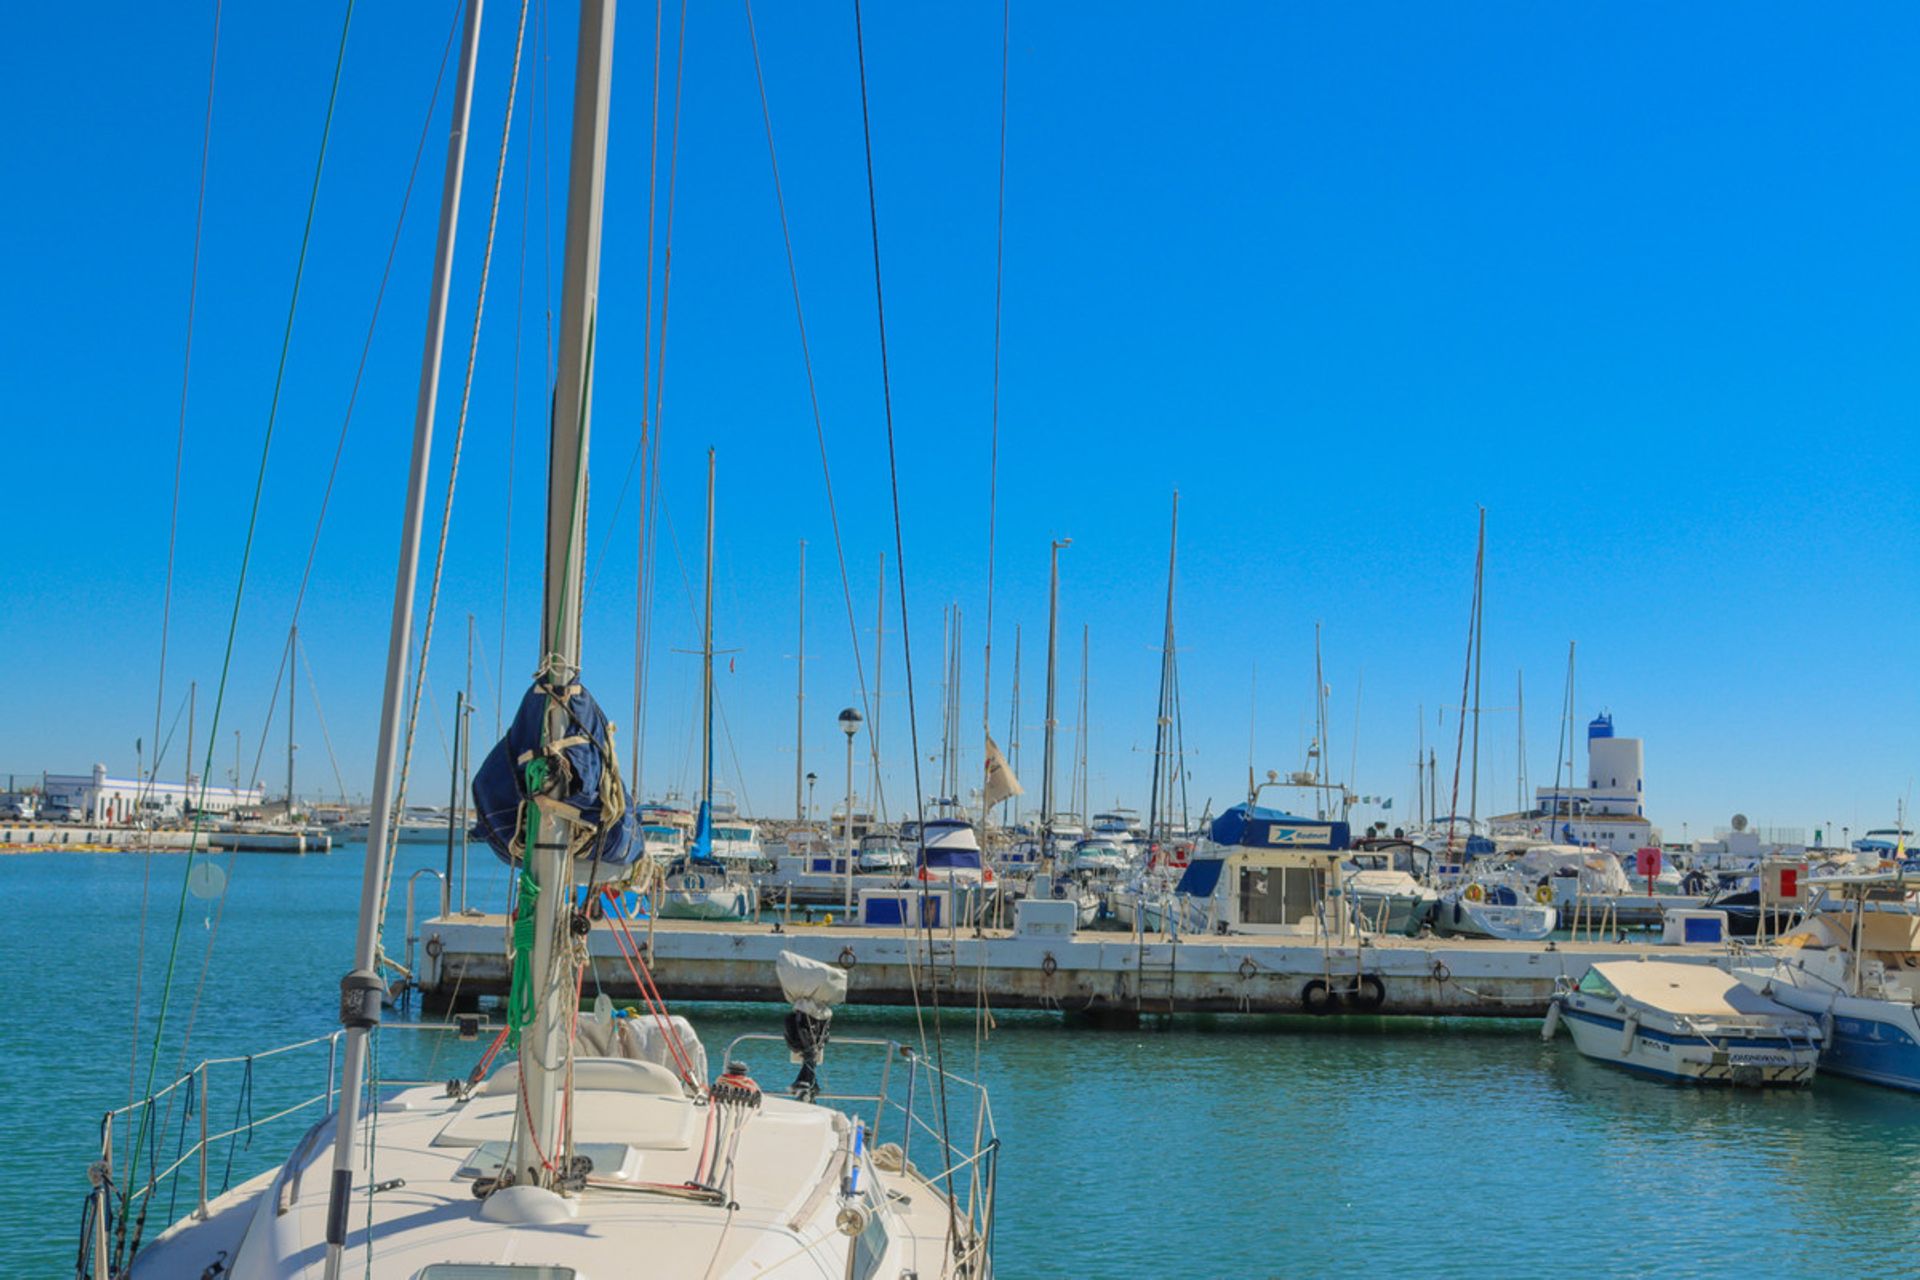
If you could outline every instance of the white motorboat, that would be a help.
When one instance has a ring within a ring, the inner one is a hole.
[[[1553,906],[1530,900],[1505,883],[1486,883],[1474,880],[1442,892],[1434,907],[1432,921],[1435,931],[1441,935],[1519,941],[1540,941],[1548,937],[1558,925],[1558,912]]]
[[[1064,861],[1070,870],[1115,880],[1133,869],[1137,860],[1131,846],[1125,846],[1110,838],[1100,837],[1083,840],[1074,845]]]
[[[1823,1033],[1818,1020],[1759,994],[1736,976],[1709,965],[1670,961],[1632,960],[1595,963],[1577,984],[1563,982],[1553,999],[1542,1033],[1549,1040],[1564,1022],[1582,1055],[1636,1071],[1684,1083],[1746,1085],[1807,1085],[1814,1079]]]
[[[1829,1073],[1909,1091],[1920,1091],[1920,905],[1912,896],[1920,877],[1896,872],[1833,877],[1822,883],[1822,896],[1801,924],[1779,939],[1778,960],[1737,967],[1733,972],[1768,998],[1819,1019],[1827,1034],[1820,1066]]]
[[[1370,932],[1412,936],[1428,924],[1440,894],[1414,876],[1403,864],[1415,846],[1403,843],[1397,846],[1355,848],[1342,865],[1344,886],[1356,923]]]

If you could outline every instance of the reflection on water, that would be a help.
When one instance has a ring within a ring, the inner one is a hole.
[[[1474,1277],[1571,1269],[1579,1275],[1912,1274],[1920,1233],[1912,1208],[1920,1186],[1920,1099],[1828,1078],[1805,1092],[1734,1093],[1662,1086],[1583,1060],[1565,1038],[1544,1045],[1527,1022],[1206,1017],[1131,1032],[1062,1027],[1052,1015],[995,1015],[998,1029],[976,1050],[972,1008],[948,1013],[947,1065],[988,1083],[1003,1145],[995,1258],[1004,1277],[1420,1275]],[[134,935],[146,862],[140,856],[65,854],[0,858],[18,927],[0,931],[0,965],[39,984],[8,1025],[10,1088],[0,1092],[0,1132],[9,1135],[13,1175],[0,1181],[0,1275],[39,1275],[68,1267],[99,1111],[127,1100]],[[189,1055],[241,1053],[332,1029],[337,978],[349,965],[360,861],[356,847],[326,857],[238,856]],[[217,908],[189,899],[161,1077],[171,1074]],[[155,857],[149,926],[146,1037],[179,896],[181,857]],[[382,1073],[440,1078],[465,1072],[478,1046],[386,1036]],[[741,1031],[778,1031],[779,1008],[688,1007],[713,1055]],[[835,1024],[844,1033],[916,1038],[912,1011],[851,1010]],[[282,1155],[307,1121],[294,1119],[234,1155],[235,1181]],[[475,850],[469,898],[492,908],[505,889],[499,866]],[[256,1104],[263,1115],[280,1087],[289,1098],[314,1079],[270,1081],[262,1068]],[[763,1086],[779,1088],[788,1068],[779,1054],[756,1055]],[[399,876],[443,860],[441,851],[402,848]],[[214,1086],[212,1116],[230,1120],[236,1099]],[[825,1074],[854,1067],[830,1050]],[[397,900],[388,937],[403,937]]]

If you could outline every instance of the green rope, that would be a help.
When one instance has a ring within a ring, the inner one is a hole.
[[[519,1032],[534,1022],[538,1013],[533,990],[532,958],[537,938],[536,908],[541,889],[532,872],[531,859],[539,838],[539,810],[530,800],[526,807],[526,833],[512,933],[513,957],[507,1021],[509,1047],[518,1048]],[[546,758],[535,758],[526,768],[526,788],[529,796],[539,793],[546,782],[549,766]]]
[[[299,295],[310,242],[323,168],[335,112],[354,4],[348,0],[346,7],[298,256],[293,285],[251,506],[212,719],[202,777],[202,803],[198,805],[183,874],[159,1008],[152,1036],[146,1094],[151,1098],[171,994],[201,826],[207,780],[212,776],[214,748],[236,641],[238,621],[254,539],[269,454],[282,391]],[[124,1186],[135,1187],[139,1147],[137,1141]],[[143,1113],[141,1128],[146,1128],[147,1116]]]

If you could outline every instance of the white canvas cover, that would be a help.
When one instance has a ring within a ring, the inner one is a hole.
[[[1731,974],[1710,966],[1662,961],[1617,961],[1599,963],[1592,967],[1625,998],[1669,1014],[1732,1017],[1777,1017],[1792,1021],[1805,1021],[1804,1016],[1758,994]]]
[[[847,994],[847,972],[838,966],[811,959],[784,949],[776,960],[776,971],[785,997],[801,1012],[817,1018],[830,1018],[832,1007],[845,1001]]]

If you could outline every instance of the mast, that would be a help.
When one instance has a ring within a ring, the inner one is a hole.
[[[549,461],[545,570],[541,646],[547,681],[558,686],[574,682],[580,669],[589,444],[608,104],[615,0],[583,0],[576,68],[561,311]],[[571,868],[563,841],[538,841],[528,854],[526,871],[541,891],[535,903],[534,1022],[521,1033],[519,1051],[524,1105],[516,1109],[511,1168],[521,1185],[551,1186],[553,1172],[543,1167],[537,1153],[557,1149],[561,1108],[559,1094],[573,992],[564,962]],[[555,742],[570,730],[563,707],[552,705],[548,713],[544,740]]]
[[[799,543],[798,648],[796,663],[796,716],[795,819],[800,822],[804,815],[803,787],[804,779],[804,737],[805,585],[806,541],[802,538]]]
[[[1314,769],[1316,817],[1324,819],[1327,815],[1325,809],[1325,790],[1329,745],[1327,737],[1326,686],[1324,679],[1321,644],[1321,622],[1315,621],[1315,670],[1316,674],[1315,705],[1316,724]]]
[[[1018,777],[1020,766],[1020,693],[1021,631],[1020,624],[1016,622],[1013,646],[1014,650],[1011,689],[1011,710],[1009,730],[1009,754],[1013,773]],[[1015,825],[1019,823],[1019,793],[1010,797],[1012,821]]]
[[[711,847],[711,804],[713,785],[713,628],[714,509],[715,489],[715,450],[709,447],[705,535],[705,568],[702,655],[702,788],[695,847],[703,858],[709,855]]]
[[[880,726],[882,703],[882,660],[884,651],[885,589],[885,557],[883,551],[879,557],[878,587],[876,597],[876,617],[873,696],[868,725],[868,737],[871,753],[869,795],[874,798],[874,813],[877,818],[885,819],[880,782]]]
[[[1416,823],[1422,825],[1426,822],[1425,803],[1425,761],[1426,751],[1424,741],[1424,703],[1417,710],[1416,787],[1415,785]]]
[[[297,687],[298,664],[297,643],[297,622],[290,627],[288,647],[289,676],[288,681],[287,771],[285,819],[290,826],[293,822],[294,806],[295,759],[296,746],[294,725],[295,717],[295,691]]]
[[[483,0],[468,0],[452,111],[434,263],[389,637],[353,969],[340,983],[341,1022],[346,1030],[327,1223],[326,1280],[339,1280],[351,1194],[367,1032],[378,1023],[385,986],[376,969],[382,903],[385,899],[384,864],[392,832],[392,804],[397,777],[403,691],[411,639],[412,616],[454,245]],[[550,1091],[539,1103],[550,1106]]]
[[[1525,722],[1524,701],[1524,670],[1518,670],[1516,674],[1517,698],[1517,804],[1516,813],[1524,813],[1527,808],[1526,794],[1527,788]]]
[[[1088,643],[1090,631],[1089,625],[1083,623],[1083,634],[1077,739],[1078,755],[1077,769],[1080,786],[1077,798],[1078,817],[1084,831],[1089,818],[1088,803],[1089,776],[1088,769],[1089,714],[1088,685],[1089,680]]]
[[[190,681],[188,715],[187,749],[182,803],[184,811],[186,805],[194,803],[193,776],[192,769],[197,693],[197,681]],[[235,802],[237,803],[238,771],[236,766],[235,786],[236,790]],[[236,730],[236,760],[238,760],[238,730]]]
[[[1054,817],[1054,777],[1056,721],[1056,683],[1058,604],[1058,552],[1070,544],[1071,538],[1051,541],[1050,559],[1049,611],[1043,753],[1041,816],[1041,846],[1042,860],[1051,870],[1052,832]]]
[[[1473,617],[1473,687],[1470,804],[1470,833],[1477,820],[1477,788],[1479,741],[1481,709],[1481,655],[1483,650],[1485,510],[1482,506],[1479,513],[1479,530],[1476,560]]]
[[[1156,735],[1147,832],[1149,845],[1159,838],[1161,818],[1170,819],[1171,788],[1167,786],[1168,774],[1165,760],[1171,726],[1171,692],[1174,636],[1174,591],[1177,548],[1178,493],[1175,489],[1172,501],[1172,515],[1160,678],[1156,718]],[[1167,789],[1167,803],[1163,809],[1162,789]]]

